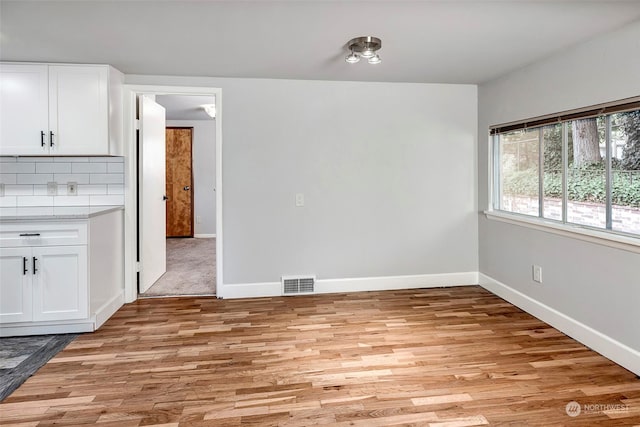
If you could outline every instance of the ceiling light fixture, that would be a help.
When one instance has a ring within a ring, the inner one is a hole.
[[[215,118],[216,116],[216,109],[215,104],[206,104],[201,106],[204,110],[206,114],[212,118]]]
[[[381,39],[370,36],[364,36],[362,37],[358,37],[351,40],[347,43],[350,53],[345,59],[347,63],[359,63],[360,57],[367,58],[369,64],[378,64],[382,62],[377,52],[381,47]]]

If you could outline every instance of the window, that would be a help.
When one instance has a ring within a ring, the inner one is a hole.
[[[539,138],[540,132],[539,128],[531,130],[520,130],[498,135],[499,161],[500,173],[499,171],[501,193],[500,202],[500,208],[507,211],[530,215],[538,216],[539,212],[539,153],[540,143]]]
[[[631,102],[622,103],[496,127],[491,128],[493,146],[493,208],[497,210],[627,234],[640,235],[640,101],[636,99]]]

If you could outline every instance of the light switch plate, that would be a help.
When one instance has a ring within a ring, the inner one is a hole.
[[[56,196],[58,192],[58,186],[56,182],[48,182],[47,185],[47,195],[52,196]]]
[[[303,207],[305,202],[304,199],[304,194],[302,193],[297,193],[295,196],[295,206],[298,207]]]
[[[535,282],[542,283],[542,269],[541,267],[537,265],[533,265],[533,279]]]

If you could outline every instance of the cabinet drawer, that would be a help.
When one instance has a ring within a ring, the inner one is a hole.
[[[64,245],[80,245],[87,244],[87,222],[35,223],[8,223],[0,224],[0,247],[14,247]]]

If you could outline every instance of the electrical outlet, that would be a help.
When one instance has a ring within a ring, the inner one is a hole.
[[[68,182],[67,185],[67,195],[74,196],[78,195],[77,190],[77,183],[75,182]]]
[[[201,224],[202,222],[202,217],[200,216],[196,216],[196,222],[197,224]]]
[[[297,193],[295,196],[295,206],[298,207],[303,207],[305,203],[304,198],[304,194],[302,193]]]
[[[52,196],[56,196],[58,192],[58,184],[55,182],[48,182],[47,185],[47,195]]]
[[[542,270],[541,266],[533,265],[533,280],[538,283],[542,283]]]
[[[4,197],[5,195],[5,185],[4,183],[0,183],[0,197]]]

